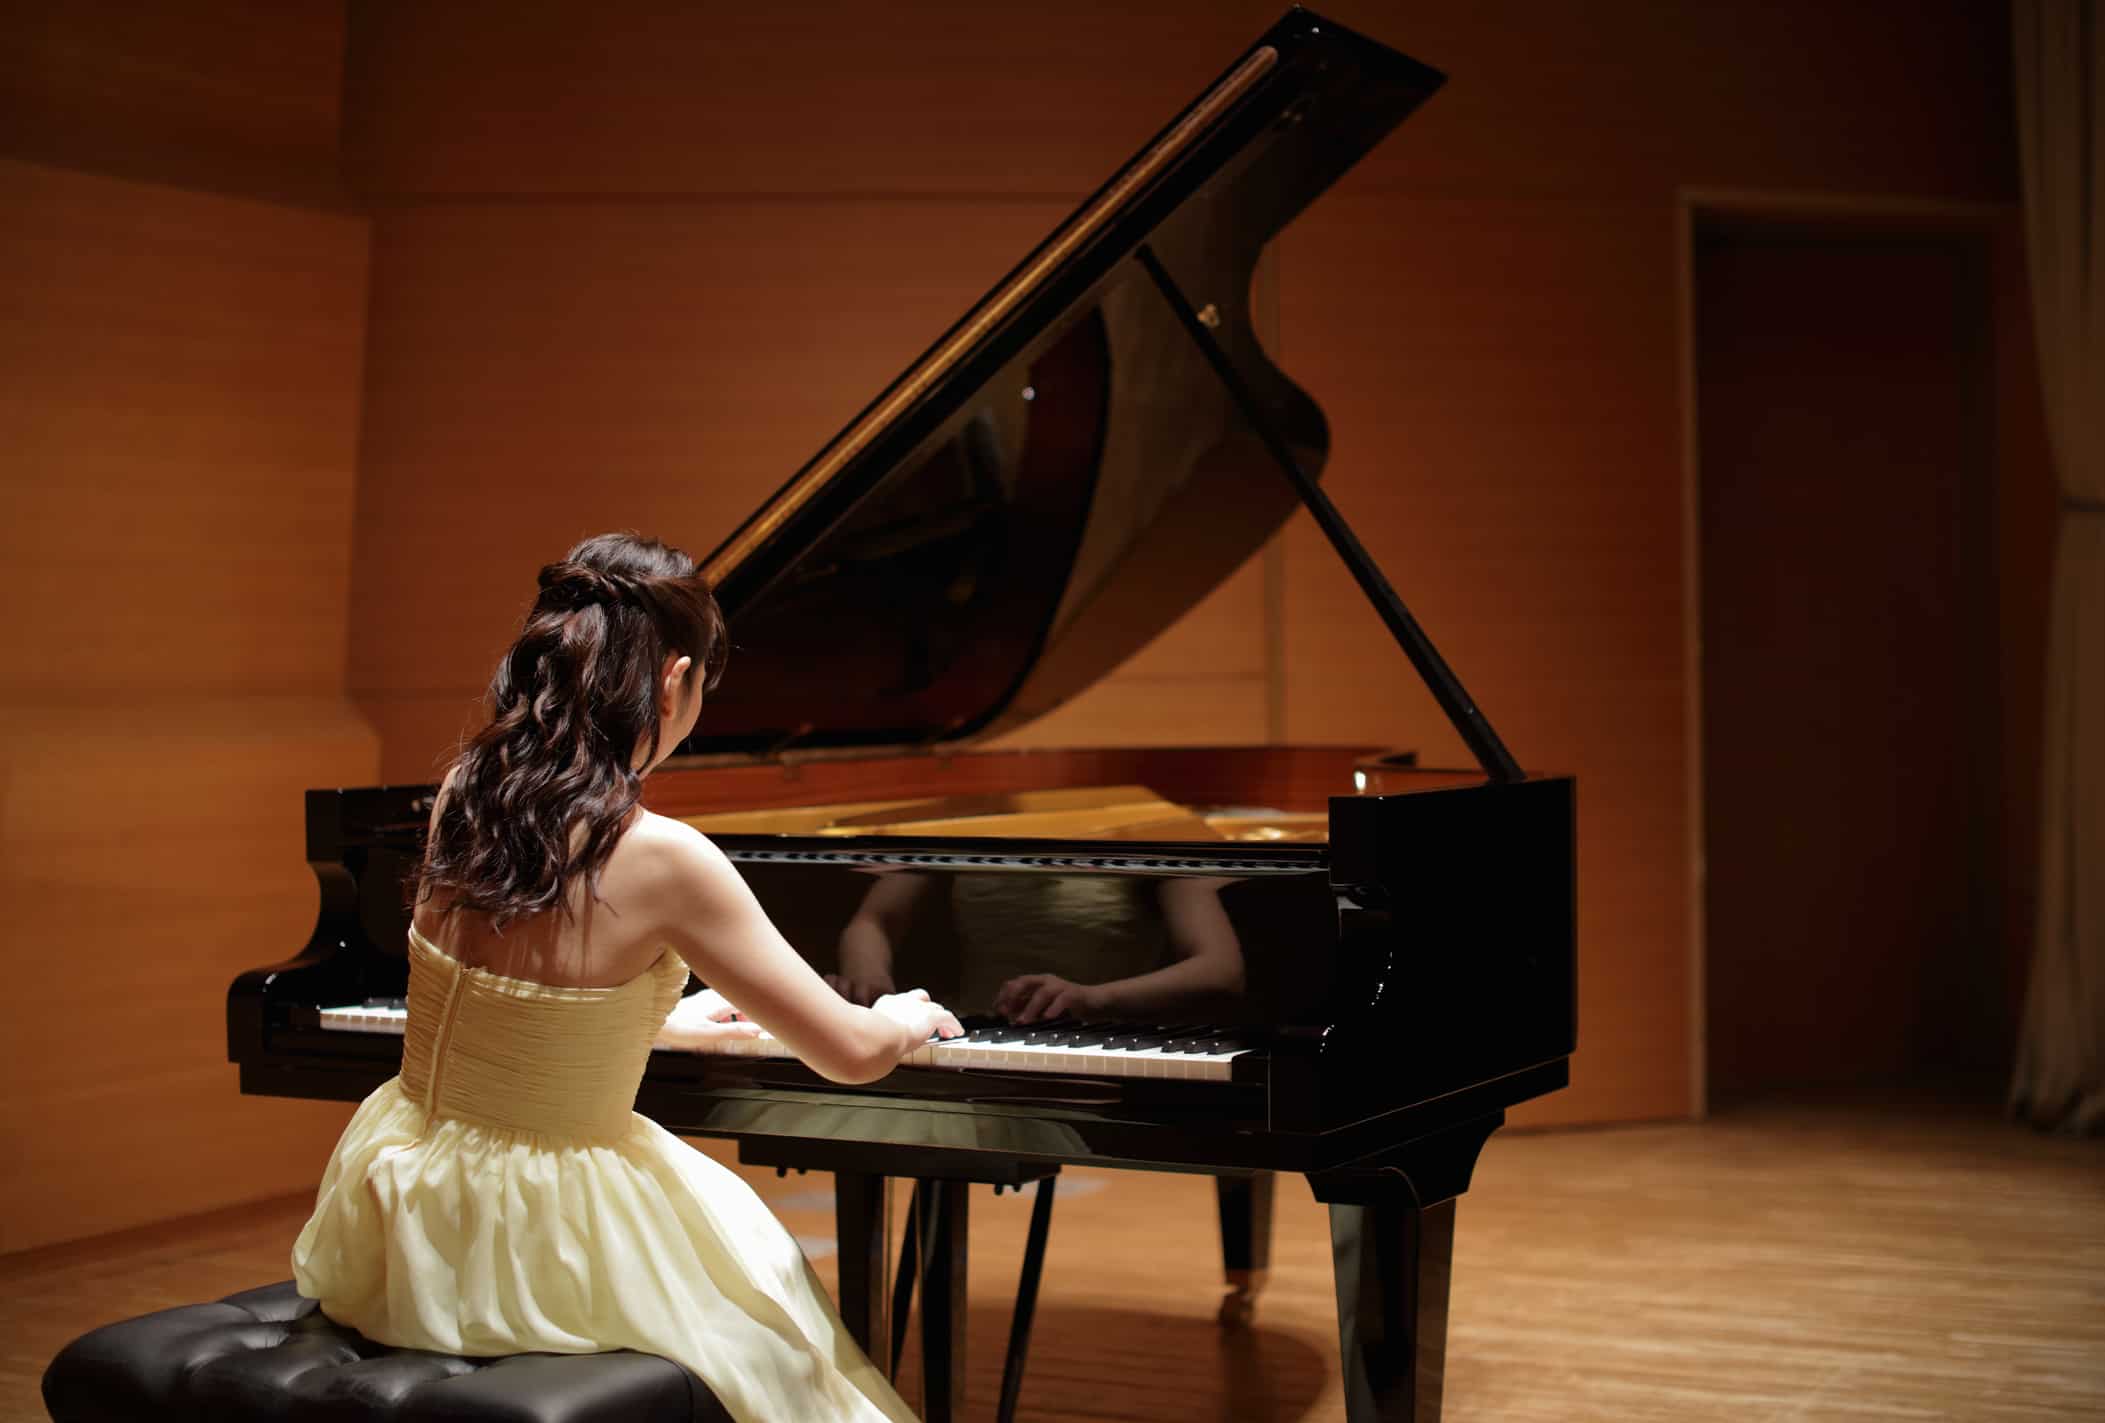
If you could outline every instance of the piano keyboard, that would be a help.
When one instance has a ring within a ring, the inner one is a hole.
[[[1229,1029],[1183,1025],[1056,1023],[1011,1026],[997,1020],[970,1018],[965,1037],[929,1042],[902,1059],[902,1065],[968,1070],[1200,1081],[1231,1081],[1234,1060],[1254,1050]],[[402,1036],[408,1012],[400,999],[320,1009],[320,1024],[323,1029]],[[795,1055],[765,1032],[758,1036],[675,1040],[661,1033],[655,1048],[717,1056],[793,1060]]]

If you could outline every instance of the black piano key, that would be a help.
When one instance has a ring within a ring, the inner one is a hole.
[[[1073,1031],[1081,1026],[1078,1021],[1070,1018],[1064,1018],[1043,1021],[1029,1025],[1023,1042],[1028,1045],[1049,1045],[1062,1034]]]
[[[1167,1041],[1172,1030],[1164,1025],[1133,1025],[1126,1031],[1106,1040],[1105,1047],[1113,1049],[1136,1049],[1147,1050],[1161,1047]]]
[[[1158,1031],[1157,1025],[1134,1023],[1112,1024],[1112,1030],[1107,1037],[1104,1046],[1113,1050],[1129,1049],[1137,1046],[1140,1038],[1151,1035]]]
[[[1225,1029],[1222,1025],[1210,1025],[1181,1029],[1164,1045],[1163,1051],[1177,1053],[1211,1051]]]

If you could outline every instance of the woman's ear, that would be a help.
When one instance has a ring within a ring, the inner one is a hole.
[[[681,655],[667,660],[661,686],[661,715],[668,718],[677,714],[683,699],[681,694],[693,664],[690,656]]]

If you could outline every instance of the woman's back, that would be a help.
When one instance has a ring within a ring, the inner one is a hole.
[[[547,910],[496,927],[490,914],[460,906],[440,894],[420,899],[412,924],[424,940],[458,962],[511,978],[558,987],[613,987],[635,980],[669,951],[667,927],[677,897],[668,893],[668,872],[677,872],[660,844],[673,824],[639,808],[634,812],[593,885],[580,878],[567,887],[565,911]]]

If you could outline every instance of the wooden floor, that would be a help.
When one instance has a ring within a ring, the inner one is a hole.
[[[1782,1104],[1729,1112],[1703,1124],[1495,1136],[1458,1214],[1446,1420],[1608,1420],[2105,1419],[2105,1143],[2046,1139],[1996,1119],[1989,1108],[1919,1101]],[[1196,1178],[1072,1170],[1063,1177],[1021,1417],[1032,1421],[1341,1419],[1326,1220],[1299,1181],[1282,1181],[1272,1275],[1252,1328],[1225,1333],[1212,1322],[1219,1274],[1209,1184]],[[280,1279],[307,1202],[292,1200],[0,1259],[0,1417],[42,1418],[36,1384],[44,1363],[70,1337],[97,1323]],[[982,1191],[972,1201],[971,1417],[990,1417],[1028,1203]],[[832,1282],[829,1178],[749,1173]]]

